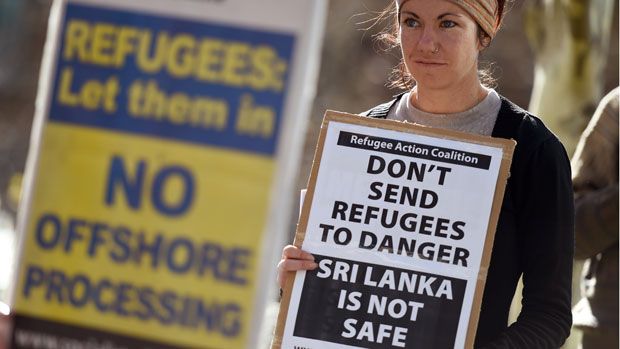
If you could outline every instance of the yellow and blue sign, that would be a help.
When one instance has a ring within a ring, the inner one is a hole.
[[[257,290],[262,243],[276,165],[276,154],[296,39],[293,34],[219,24],[70,2],[63,4],[55,63],[50,74],[51,90],[39,141],[36,170],[31,178],[20,265],[14,291],[15,327],[11,345],[16,348],[30,348],[37,340],[84,347],[239,348],[247,346],[254,309],[254,295]]]
[[[67,7],[63,36],[54,88],[55,93],[50,112],[50,120],[116,131],[212,146],[267,156],[274,156],[278,132],[281,124],[283,104],[294,41],[294,37],[290,35],[146,15],[140,15],[139,20],[131,13],[73,4]]]

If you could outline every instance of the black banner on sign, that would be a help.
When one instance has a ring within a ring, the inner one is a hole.
[[[392,348],[454,348],[455,338],[461,312],[466,283],[464,280],[408,270],[322,256],[314,254],[316,261],[320,267],[306,274],[294,329],[294,336],[373,349]]]
[[[14,329],[10,348],[17,349],[52,348],[97,349],[179,349],[183,347],[176,345],[169,345],[162,343],[125,336],[114,333],[39,319],[27,316],[19,315],[15,315],[14,320]],[[208,349],[211,347],[205,346],[201,347]]]
[[[490,166],[491,156],[446,148],[417,143],[408,142],[386,138],[378,137],[355,133],[340,131],[337,145],[361,149],[373,150],[381,152],[442,162],[488,170]]]

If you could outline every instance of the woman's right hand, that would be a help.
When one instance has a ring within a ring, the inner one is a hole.
[[[287,277],[291,271],[306,270],[313,270],[319,265],[315,263],[313,255],[293,245],[288,245],[283,248],[282,257],[277,267],[278,271],[277,280],[279,287],[282,289],[286,283]]]

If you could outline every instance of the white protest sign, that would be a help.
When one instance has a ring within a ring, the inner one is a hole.
[[[426,128],[393,121],[378,120],[328,111],[325,118],[297,233],[295,244],[314,255],[319,266],[316,270],[298,273],[285,290],[274,344],[275,348],[459,348],[472,347],[493,239],[514,146],[514,141]]]

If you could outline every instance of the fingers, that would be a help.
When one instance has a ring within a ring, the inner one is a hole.
[[[291,271],[306,270],[313,270],[319,265],[313,261],[309,260],[291,259],[282,259],[278,265],[278,269],[283,272]]]
[[[292,272],[303,270],[312,270],[317,268],[318,264],[313,261],[309,260],[291,259],[282,259],[278,265],[277,281],[280,288],[283,289],[285,285],[289,275],[292,275]]]
[[[289,275],[293,272],[301,270],[312,270],[317,268],[318,264],[314,261],[314,257],[309,253],[293,245],[288,245],[283,249],[282,258],[277,267],[278,271],[277,280],[280,288],[283,288]]]
[[[288,245],[283,248],[282,258],[278,265],[279,274],[289,271],[308,270],[312,270],[319,266],[315,263],[313,255],[295,246],[291,245]]]
[[[309,253],[293,245],[288,245],[284,247],[282,254],[282,259],[297,259],[314,261],[314,257]]]

